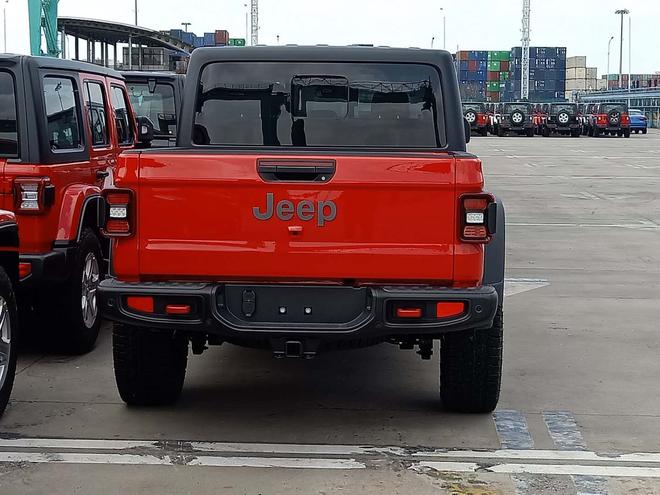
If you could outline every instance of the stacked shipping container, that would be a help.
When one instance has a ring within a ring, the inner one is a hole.
[[[186,43],[195,47],[216,46],[225,46],[231,44],[235,46],[245,46],[245,41],[241,39],[242,43],[238,40],[234,40],[234,43],[230,43],[229,33],[225,30],[217,30],[214,32],[207,32],[202,36],[198,36],[192,32],[187,32],[180,29],[174,29],[169,31],[169,35]]]
[[[486,100],[490,102],[500,102],[502,98],[502,94],[505,89],[506,82],[509,78],[510,62],[510,51],[488,51],[488,78],[486,96]]]
[[[529,101],[538,102],[563,101],[565,97],[566,83],[566,47],[530,47],[530,72]],[[521,99],[522,61],[522,47],[515,47],[511,50],[510,71],[509,76],[503,96],[503,101],[515,101]]]
[[[456,55],[456,66],[461,97],[465,101],[485,101],[486,97],[486,86],[488,79],[488,51],[459,51]]]
[[[598,89],[597,68],[593,67],[591,68],[587,67],[587,60],[585,56],[576,56],[567,58],[566,81],[566,99],[573,100],[576,95],[580,93],[594,91]]]
[[[632,74],[631,81],[632,82],[631,86],[633,89],[644,88],[656,88],[660,87],[660,73],[653,74]],[[620,86],[619,79],[619,74],[610,74],[609,76],[605,75],[601,76],[603,80],[607,80],[607,88],[610,90],[620,89],[620,87],[627,89],[628,87],[629,74],[623,74],[623,84]]]

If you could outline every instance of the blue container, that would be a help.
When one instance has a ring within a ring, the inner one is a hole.
[[[485,70],[479,70],[475,72],[477,81],[483,81],[483,82],[487,81],[488,75],[487,71]]]
[[[469,79],[469,75],[470,73],[466,70],[461,70],[459,73],[459,81],[468,81]]]
[[[170,36],[177,39],[182,40],[183,34],[183,30],[179,29],[172,29],[174,30],[170,30]]]
[[[215,46],[215,33],[213,32],[209,33],[207,32],[205,33],[204,34],[204,46]]]
[[[193,46],[197,48],[205,46],[204,45],[204,38],[195,36],[193,40]]]
[[[488,69],[488,61],[486,60],[478,60],[477,66],[477,70],[480,71],[487,71]]]
[[[194,41],[194,37],[195,37],[194,33],[190,32],[184,32],[181,37],[182,41],[183,41],[188,44],[193,45]]]
[[[460,61],[459,62],[459,67],[461,71],[468,71],[469,64],[467,60],[462,60]]]

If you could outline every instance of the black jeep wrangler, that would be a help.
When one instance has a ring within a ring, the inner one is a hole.
[[[533,109],[532,104],[523,102],[516,102],[512,103],[506,103],[503,105],[501,118],[498,127],[497,134],[501,137],[511,132],[521,135],[525,135],[529,137],[534,137],[535,131]]]
[[[567,135],[574,137],[580,137],[582,129],[582,124],[580,123],[578,107],[576,103],[555,103],[549,105],[547,116],[543,120],[541,126],[541,133],[544,137],[548,137],[552,134]]]

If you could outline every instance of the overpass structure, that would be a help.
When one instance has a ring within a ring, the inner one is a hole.
[[[138,57],[138,66],[133,68],[133,50],[137,49],[140,54],[143,47],[168,49],[179,53],[184,56],[188,56],[193,50],[193,46],[164,32],[128,24],[100,20],[71,17],[59,17],[57,21],[57,28],[60,33],[61,41],[61,58],[71,58],[110,66],[110,49],[112,48],[113,67],[117,67],[117,44],[124,44],[128,45],[127,69],[142,69],[142,56]],[[81,39],[85,42],[84,50],[81,50]],[[66,42],[72,38],[71,46]]]

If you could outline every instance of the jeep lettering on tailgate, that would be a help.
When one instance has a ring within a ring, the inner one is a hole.
[[[318,227],[323,227],[325,223],[335,220],[337,212],[336,204],[332,201],[319,201],[315,203],[310,200],[302,200],[296,206],[291,200],[280,200],[275,205],[274,193],[267,193],[265,211],[261,211],[260,207],[256,206],[252,209],[254,217],[259,220],[266,221],[271,219],[275,213],[277,218],[283,221],[290,221],[296,216],[301,220],[306,222],[313,220],[316,215]]]

